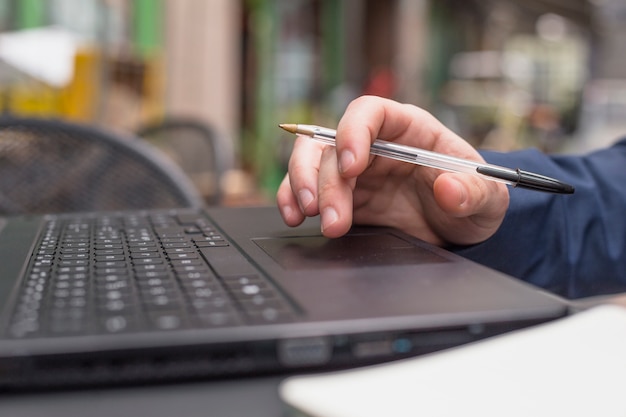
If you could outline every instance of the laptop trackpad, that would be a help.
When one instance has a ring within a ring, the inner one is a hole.
[[[254,239],[255,243],[260,247],[277,263],[287,270],[295,270],[329,268],[360,267],[367,267],[391,265],[403,265],[446,262],[446,259],[426,249],[404,240],[399,237],[389,233],[367,234],[349,235],[334,239],[329,239],[322,236],[304,236]]]

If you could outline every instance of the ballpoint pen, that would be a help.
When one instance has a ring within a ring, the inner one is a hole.
[[[503,183],[515,187],[547,192],[563,194],[574,194],[574,187],[556,179],[519,169],[512,169],[496,165],[476,162],[392,142],[377,139],[370,145],[370,154],[381,156],[401,161],[443,170],[477,175],[485,179]],[[317,141],[334,146],[335,142],[336,130],[313,125],[299,124],[278,124],[283,129],[294,134],[307,136]]]

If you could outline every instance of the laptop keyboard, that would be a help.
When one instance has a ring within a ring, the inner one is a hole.
[[[291,305],[271,283],[238,252],[203,215],[189,211],[169,211],[152,214],[80,216],[65,215],[49,217],[24,280],[20,296],[9,327],[10,336],[17,338],[55,335],[60,336],[219,327],[238,325],[264,324],[291,321],[295,313]]]

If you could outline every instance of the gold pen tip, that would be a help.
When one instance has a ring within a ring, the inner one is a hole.
[[[279,127],[291,133],[297,133],[297,125],[295,124],[279,124]]]

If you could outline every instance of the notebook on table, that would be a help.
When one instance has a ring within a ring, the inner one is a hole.
[[[294,376],[283,379],[279,387],[279,394],[286,409],[285,416],[340,417],[421,416],[454,417],[459,416],[506,417],[553,417],[626,416],[626,406],[622,398],[622,386],[613,382],[622,377],[626,364],[626,308],[615,305],[603,305],[594,307],[559,320],[511,332],[465,346],[423,356],[348,370]]]
[[[67,214],[0,218],[0,385],[3,389],[160,381],[344,368],[432,352],[566,316],[567,302],[543,291],[389,228],[357,227],[339,240],[321,237],[318,219],[310,219],[298,228],[285,227],[275,207],[254,207]]]

